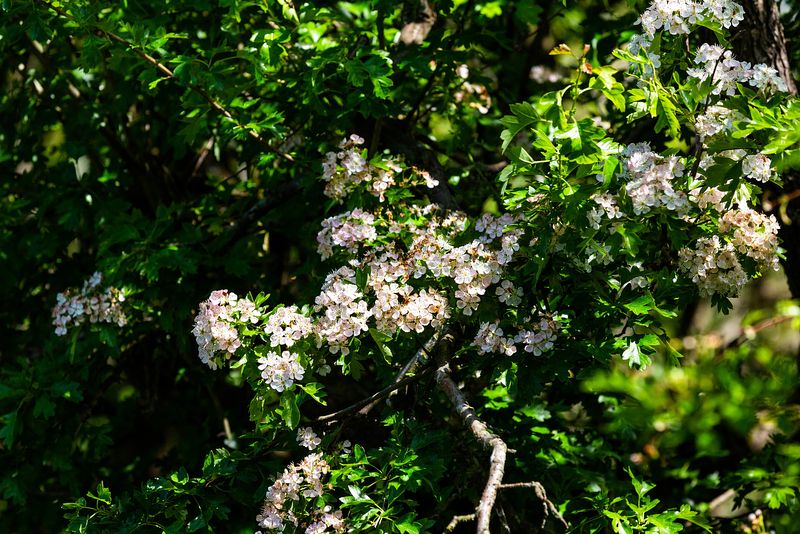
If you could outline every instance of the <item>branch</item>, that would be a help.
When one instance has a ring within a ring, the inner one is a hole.
[[[568,524],[560,513],[557,508],[548,498],[545,490],[542,484],[536,481],[522,482],[505,484],[501,484],[497,487],[500,490],[522,488],[533,488],[536,495],[543,503],[544,510],[544,514],[541,526],[542,530],[546,525],[547,519],[550,515],[556,518],[566,529],[570,528]]]
[[[395,378],[395,383],[399,382],[404,377],[410,373],[413,373],[418,367],[420,363],[425,361],[430,353],[434,350],[438,342],[440,335],[439,333],[435,333],[419,349],[415,354],[397,374]],[[378,403],[380,399],[378,399],[373,402],[363,407],[359,412],[360,415],[367,415]],[[390,396],[398,390],[394,390],[387,396]]]
[[[460,522],[475,518],[477,523],[477,534],[490,534],[491,517],[499,489],[521,487],[532,487],[544,505],[543,528],[550,514],[554,516],[564,525],[568,526],[557,510],[547,497],[543,487],[538,482],[502,484],[508,447],[501,438],[489,430],[488,426],[478,418],[474,410],[468,403],[462,392],[452,378],[449,363],[456,341],[456,335],[451,332],[444,332],[438,344],[436,383],[449,399],[456,412],[476,439],[484,448],[491,449],[489,472],[485,486],[474,516],[460,516],[457,522],[455,517],[448,526],[453,528]]]
[[[269,151],[289,162],[296,161],[291,155],[274,147],[254,130],[243,125],[218,101],[203,88],[195,84],[187,84],[188,88],[195,92],[208,102],[211,108],[224,117],[232,121],[250,137],[258,142]],[[162,76],[169,79],[176,79],[173,71],[150,55],[139,49],[130,41],[112,32],[99,28],[94,29],[96,35],[121,44],[141,58],[155,67]],[[54,12],[59,16],[74,22],[77,22],[71,14],[45,0],[36,0],[41,4]]]
[[[459,523],[464,522],[475,520],[477,514],[473,514],[461,515],[454,516],[447,526],[445,530],[447,532],[452,532],[456,527]]]
[[[742,345],[747,341],[752,339],[757,334],[765,330],[779,325],[792,320],[796,318],[796,316],[790,315],[783,315],[769,318],[750,326],[742,327],[740,329],[739,335],[727,344],[724,349],[736,348]]]
[[[475,438],[486,448],[491,448],[490,466],[486,484],[476,510],[477,534],[490,534],[490,523],[492,510],[496,500],[498,488],[502,483],[508,447],[500,437],[492,433],[485,424],[479,419],[474,411],[468,404],[462,393],[450,376],[449,364],[445,363],[436,372],[436,380],[439,387],[447,396],[453,405],[456,412],[468,427]]]
[[[314,421],[316,423],[325,423],[329,424],[346,416],[370,404],[387,396],[394,391],[406,385],[419,380],[434,370],[430,367],[423,370],[418,374],[406,377],[386,387],[370,396],[336,412],[321,416]]]

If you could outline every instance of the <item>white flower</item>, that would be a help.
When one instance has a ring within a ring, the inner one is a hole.
[[[747,282],[748,278],[739,261],[733,244],[723,242],[718,235],[698,239],[694,249],[684,248],[679,251],[679,269],[687,275],[698,287],[701,295],[710,296],[717,294],[724,296],[735,296]]]
[[[770,180],[773,174],[771,166],[771,161],[768,156],[758,153],[760,154],[750,155],[746,156],[742,161],[742,166],[743,174],[748,177],[760,182],[766,182]]]
[[[310,450],[317,448],[321,444],[321,440],[313,430],[312,428],[308,427],[302,427],[298,429],[297,436],[297,440],[298,444]]]
[[[622,361],[628,361],[630,366],[639,366],[641,363],[641,354],[637,344],[633,341],[631,341],[626,349],[622,354]]]
[[[208,299],[200,303],[200,310],[196,317],[192,332],[195,336],[198,347],[199,358],[212,369],[217,369],[217,363],[214,358],[217,353],[223,353],[224,358],[228,359],[241,345],[236,325],[237,322],[257,323],[261,314],[254,303],[247,299],[241,299],[234,293],[224,290],[217,290],[212,292]]]
[[[685,192],[675,190],[672,184],[673,178],[683,177],[684,163],[677,156],[662,157],[651,150],[647,143],[627,145],[622,154],[623,171],[621,177],[628,180],[625,189],[633,204],[633,211],[637,215],[661,208],[679,212],[685,211],[688,206],[688,200]]]
[[[312,334],[313,330],[313,324],[310,318],[298,312],[297,306],[293,306],[277,308],[269,317],[264,328],[265,333],[269,336],[271,346],[276,347],[282,345],[287,347],[291,347],[298,341]]]
[[[296,381],[303,380],[305,370],[299,362],[299,355],[288,351],[284,351],[279,355],[275,352],[269,352],[266,357],[259,358],[259,368],[262,377],[272,389],[278,392],[282,392]]]
[[[516,288],[512,282],[508,280],[503,280],[500,285],[496,289],[496,293],[499,301],[505,303],[510,306],[516,306],[521,302],[521,298],[523,294],[522,288]]]
[[[120,288],[110,287],[102,291],[99,287],[102,281],[102,274],[96,271],[90,278],[85,281],[80,292],[72,289],[56,294],[56,304],[52,310],[53,323],[56,335],[66,335],[68,327],[78,326],[87,320],[91,323],[105,322],[110,323],[115,323],[119,326],[127,325],[127,318],[122,307],[125,298]]]

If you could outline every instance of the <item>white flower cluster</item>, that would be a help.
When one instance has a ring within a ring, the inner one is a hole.
[[[724,233],[732,232],[731,243],[739,253],[752,259],[757,263],[760,270],[779,270],[778,249],[778,235],[779,225],[774,215],[767,216],[745,206],[738,209],[728,211],[720,218],[718,226],[720,231]]]
[[[356,184],[371,180],[371,167],[359,148],[364,142],[363,138],[354,134],[340,142],[338,152],[328,152],[323,162],[323,178],[327,183],[324,192],[326,196],[336,199],[342,199],[353,189]]]
[[[330,532],[343,532],[346,527],[340,510],[333,511],[329,505],[312,511],[305,517],[299,517],[292,509],[292,502],[316,499],[324,494],[323,478],[330,472],[330,466],[324,459],[321,453],[311,453],[298,463],[289,465],[275,482],[267,491],[263,507],[256,519],[260,527],[273,530],[284,531],[286,524],[291,524],[297,527],[306,526],[305,534],[324,534]]]
[[[121,290],[112,286],[102,291],[99,287],[102,281],[102,274],[96,271],[89,279],[84,282],[82,289],[78,292],[71,290],[57,294],[56,303],[52,311],[53,323],[55,327],[55,334],[61,336],[66,335],[68,327],[80,325],[88,319],[91,324],[100,322],[115,323],[119,326],[123,326],[128,322],[122,307],[125,298]]]
[[[557,333],[560,328],[559,324],[552,316],[545,314],[540,314],[536,320],[528,324],[525,329],[521,330],[513,337],[505,337],[504,332],[497,321],[491,323],[485,322],[481,324],[474,340],[474,344],[480,354],[497,353],[511,356],[517,352],[517,344],[522,344],[525,352],[539,356],[553,349],[557,337]]]
[[[211,293],[209,299],[200,303],[200,310],[195,319],[194,327],[192,331],[197,341],[200,359],[212,369],[217,369],[217,363],[214,359],[216,352],[222,352],[228,359],[241,344],[236,327],[237,322],[258,323],[261,314],[253,302],[245,298],[239,299],[237,295],[226,290],[217,290]]]
[[[710,296],[717,294],[724,296],[735,296],[747,282],[748,278],[739,261],[733,243],[726,243],[716,235],[698,239],[694,249],[684,248],[679,251],[680,270],[686,274],[698,287],[701,295]]]
[[[621,218],[624,214],[619,207],[614,196],[608,193],[591,195],[591,199],[598,205],[592,207],[587,214],[591,228],[599,229],[604,215],[610,220]]]
[[[276,352],[270,351],[266,357],[262,357],[258,360],[261,376],[270,387],[278,392],[282,392],[296,381],[301,381],[304,376],[305,370],[300,363],[298,354],[285,350],[280,355]]]
[[[461,103],[463,102],[480,113],[485,114],[489,112],[492,102],[489,92],[485,86],[481,84],[468,82],[469,70],[467,65],[463,64],[458,67],[456,71],[460,78],[464,80],[459,88],[453,94],[454,101]]]
[[[344,355],[349,353],[348,343],[350,339],[368,330],[367,320],[373,315],[362,293],[356,285],[355,272],[350,268],[345,266],[332,273],[327,277],[320,294],[315,298],[315,310],[322,313],[317,323],[316,333],[319,347],[324,342],[328,345],[330,352],[334,354],[340,352]]]
[[[777,270],[779,266],[778,257],[778,223],[774,216],[767,216],[757,212],[746,206],[723,213],[718,222],[718,228],[723,237],[716,235],[699,239],[694,249],[685,248],[679,251],[680,270],[687,274],[698,286],[702,295],[707,296],[718,294],[725,296],[735,296],[749,279],[739,260],[739,255],[748,257],[754,261],[759,272],[763,272],[769,269]],[[724,236],[728,236],[730,240],[726,242]]]
[[[713,87],[712,94],[719,95],[724,93],[732,97],[736,92],[738,83],[748,83],[755,88],[770,91],[776,90],[785,92],[787,89],[785,83],[780,77],[775,69],[763,64],[752,65],[748,62],[743,62],[734,58],[732,52],[717,45],[710,45],[704,42],[699,49],[694,60],[701,67],[686,70],[689,75],[702,81],[710,80]]]
[[[474,340],[474,345],[477,347],[480,354],[495,353],[501,353],[510,356],[516,353],[517,349],[514,343],[514,338],[504,336],[504,332],[499,325],[499,320],[491,323],[485,322],[481,324]]]
[[[721,214],[724,210],[723,200],[725,196],[725,192],[713,186],[701,185],[690,191],[690,200],[698,206],[702,210],[714,209]]]
[[[736,27],[744,18],[744,11],[742,7],[731,0],[654,0],[641,16],[637,22],[641,24],[647,37],[652,39],[657,31],[664,30],[674,35],[690,33],[691,27],[701,21],[705,21],[719,24],[725,28]]]
[[[681,160],[675,156],[663,157],[651,150],[649,144],[645,143],[629,144],[622,152],[622,177],[628,180],[625,189],[632,202],[634,213],[640,215],[654,209],[664,208],[679,212],[685,211],[688,205],[686,192],[674,190],[672,183],[672,179],[683,176],[684,166]]]
[[[773,177],[773,171],[771,165],[771,161],[769,157],[760,153],[758,154],[745,156],[742,163],[743,174],[750,178],[763,183],[767,182]]]
[[[523,296],[523,291],[521,287],[515,287],[512,281],[507,280],[503,280],[497,287],[495,291],[499,301],[508,305],[509,306],[516,306],[520,304]]]
[[[529,329],[521,331],[515,338],[516,341],[523,344],[525,352],[538,356],[552,349],[557,337],[557,333],[560,327],[558,323],[550,316],[542,315],[537,322]]]
[[[377,239],[377,233],[375,227],[375,215],[357,208],[351,211],[322,220],[322,230],[317,234],[318,251],[323,260],[329,258],[333,253],[333,246],[344,247],[348,252],[353,253],[357,251],[359,243]]]
[[[411,247],[412,255],[416,258],[417,271],[416,276],[423,276],[426,272],[437,278],[445,277],[450,278],[458,285],[455,295],[457,300],[456,305],[467,315],[471,315],[477,308],[483,295],[490,286],[499,282],[504,268],[512,259],[519,246],[518,241],[522,234],[521,229],[510,227],[516,220],[507,214],[498,218],[487,216],[479,220],[475,228],[483,233],[479,238],[456,248],[443,238],[429,235],[422,235],[415,240]]]
[[[370,276],[370,285],[375,293],[375,303],[372,310],[376,323],[376,327],[379,331],[390,334],[399,329],[405,332],[412,332],[422,333],[426,327],[440,328],[450,316],[448,300],[441,292],[427,288],[415,292],[413,287],[405,283],[400,278],[401,283],[379,276]]]
[[[316,448],[321,444],[321,440],[313,430],[312,428],[308,427],[302,427],[298,429],[297,440],[298,444],[310,450],[314,450]]]
[[[675,35],[688,34],[695,25],[702,21],[717,23],[726,28],[735,27],[743,20],[744,12],[741,6],[731,0],[654,0],[641,16],[636,23],[642,25],[644,33],[633,35],[629,42],[629,51],[636,56],[643,50],[653,65],[646,65],[644,72],[645,77],[654,76],[653,68],[661,68],[660,55],[650,50],[656,32],[663,30]]]
[[[730,133],[733,129],[733,123],[739,114],[721,105],[713,105],[708,107],[705,113],[697,117],[695,127],[698,135],[702,141],[712,137],[720,133]]]
[[[327,152],[323,161],[323,180],[327,182],[324,191],[326,196],[340,201],[362,183],[370,193],[379,198],[381,202],[385,200],[385,193],[391,187],[397,184],[398,175],[404,170],[393,159],[385,159],[376,164],[372,164],[365,159],[363,151],[360,147],[364,144],[364,139],[354,134],[340,142],[338,151]],[[402,184],[406,186],[423,184],[429,188],[434,188],[439,182],[432,178],[429,173],[415,169],[414,176],[410,179],[404,180]]]
[[[293,305],[291,306],[278,308],[268,317],[264,330],[270,339],[270,345],[274,347],[282,345],[287,347],[291,347],[298,341],[312,334],[314,326],[310,318],[298,312],[297,306]]]

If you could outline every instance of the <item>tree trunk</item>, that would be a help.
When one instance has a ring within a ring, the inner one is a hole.
[[[797,95],[798,89],[791,72],[791,66],[782,23],[780,19],[778,3],[774,0],[739,0],[745,11],[745,17],[739,28],[739,33],[735,34],[734,43],[738,58],[755,63],[764,63],[776,69],[786,84],[789,92],[793,95]]]

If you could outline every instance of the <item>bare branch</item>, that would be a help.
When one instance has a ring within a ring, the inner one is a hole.
[[[542,484],[535,481],[523,482],[504,484],[498,485],[498,490],[525,488],[533,488],[536,495],[542,501],[544,508],[544,513],[541,528],[545,528],[548,517],[552,516],[560,522],[565,528],[569,528],[569,526],[554,504],[548,499],[546,492]]]
[[[440,388],[447,396],[453,405],[456,412],[468,427],[475,438],[486,448],[491,448],[489,475],[476,512],[477,534],[490,534],[490,523],[492,510],[496,500],[498,488],[502,482],[504,472],[507,450],[507,446],[501,438],[490,431],[485,423],[479,419],[474,411],[468,404],[462,393],[450,376],[449,364],[445,363],[436,372],[436,381]]]
[[[750,340],[757,334],[763,331],[780,325],[796,318],[796,316],[790,315],[781,315],[769,318],[750,326],[741,326],[738,336],[722,348],[727,349],[738,347]]]
[[[440,333],[436,333],[423,345],[398,373],[395,378],[395,383],[399,382],[404,377],[410,373],[415,372],[421,362],[424,362],[428,356],[435,348],[439,340]],[[358,414],[364,415],[368,414],[378,403],[380,399],[378,399],[363,407]],[[387,396],[393,395],[398,390],[396,389]]]
[[[510,452],[505,442],[498,436],[489,430],[488,426],[479,419],[474,409],[470,406],[456,383],[452,380],[449,364],[456,341],[456,335],[450,331],[443,333],[438,344],[436,383],[449,399],[456,412],[476,439],[484,448],[491,449],[490,465],[486,483],[474,516],[477,523],[476,534],[490,534],[490,522],[498,491],[503,488],[532,487],[544,506],[543,528],[549,516],[553,516],[566,526],[567,524],[547,497],[543,487],[537,482],[502,485],[507,454]],[[454,524],[451,520],[454,529],[458,521]]]
[[[331,423],[355,412],[365,406],[371,403],[387,396],[392,392],[406,385],[419,380],[431,373],[433,369],[429,367],[423,370],[418,374],[406,377],[386,387],[372,395],[336,412],[319,417],[314,421],[317,423]]]
[[[476,514],[472,513],[474,514],[460,515],[454,516],[447,526],[445,530],[447,532],[452,532],[456,528],[459,523],[463,522],[472,521],[476,519]]]

